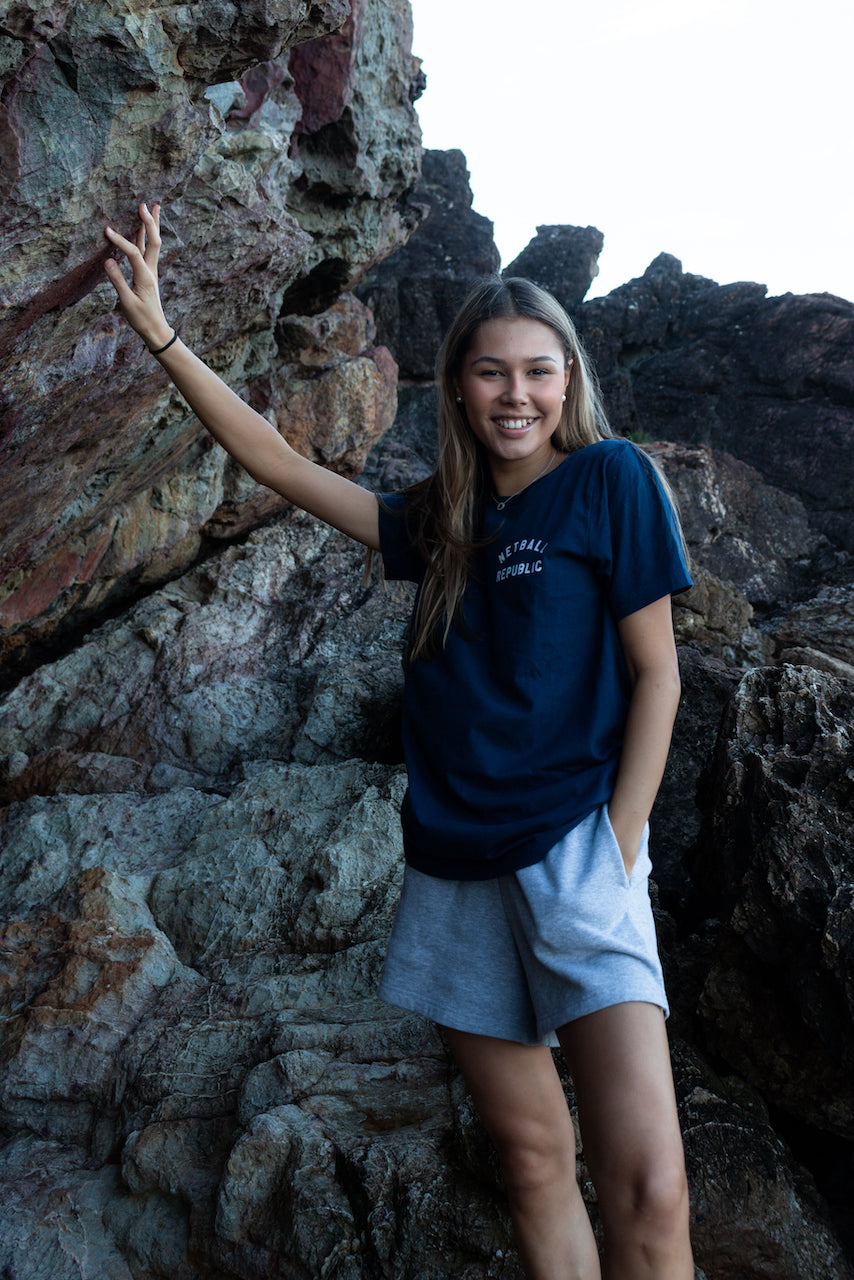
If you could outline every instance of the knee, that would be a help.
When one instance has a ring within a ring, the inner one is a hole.
[[[688,1187],[683,1159],[679,1157],[671,1160],[661,1159],[655,1162],[615,1172],[605,1177],[597,1187],[598,1197],[605,1216],[618,1218],[625,1230],[631,1223],[642,1230],[648,1230],[659,1238],[681,1234],[688,1217]]]
[[[542,1186],[554,1184],[564,1178],[568,1172],[575,1177],[575,1145],[572,1131],[557,1134],[538,1127],[531,1127],[499,1138],[496,1143],[508,1192],[517,1194],[536,1190]]]

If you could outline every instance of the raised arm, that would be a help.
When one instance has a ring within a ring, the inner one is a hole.
[[[205,427],[256,480],[280,493],[290,501],[371,548],[379,549],[377,500],[374,495],[350,481],[306,459],[291,448],[275,428],[234,393],[174,335],[160,304],[157,269],[161,241],[159,226],[160,205],[139,207],[141,226],[133,242],[108,227],[105,232],[110,243],[127,256],[132,270],[132,285],[126,281],[116,261],[109,258],[104,266],[125,317],[149,348]]]

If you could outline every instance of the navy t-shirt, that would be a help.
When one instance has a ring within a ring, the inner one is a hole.
[[[615,439],[596,442],[569,455],[559,466],[508,501],[502,512],[487,498],[480,537],[489,541],[476,551],[464,598],[464,627],[452,627],[444,650],[406,665],[403,736],[409,783],[401,812],[406,860],[418,870],[447,879],[481,879],[511,872],[542,859],[555,842],[612,794],[631,691],[616,622],[664,596],[691,586],[674,514],[650,460],[631,442]],[[420,582],[424,570],[407,531],[405,495],[390,495],[380,502],[380,537],[386,577]]]

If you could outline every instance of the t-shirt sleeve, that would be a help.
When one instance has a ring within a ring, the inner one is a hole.
[[[654,466],[641,449],[627,441],[608,451],[603,467],[598,502],[594,504],[590,526],[591,556],[607,580],[607,593],[614,616],[619,620],[645,607],[663,596],[688,590],[692,584],[685,558],[677,517]]]
[[[406,516],[406,500],[403,494],[384,494],[379,497],[379,528],[380,546],[385,576],[389,580],[402,580],[419,582],[423,575],[423,564],[411,541]]]

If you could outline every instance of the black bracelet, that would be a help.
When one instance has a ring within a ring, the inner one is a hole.
[[[167,350],[178,338],[178,332],[175,328],[173,335],[167,343],[157,350],[148,349],[153,356],[158,356]]]

